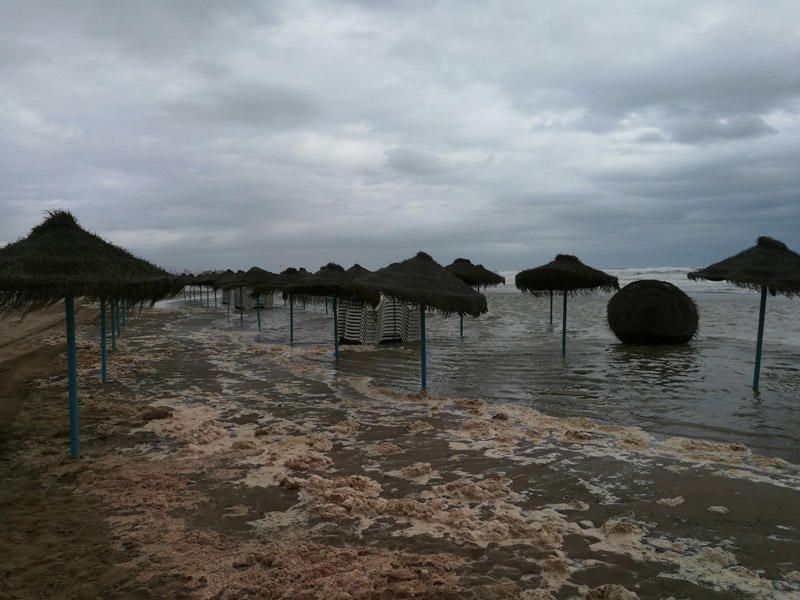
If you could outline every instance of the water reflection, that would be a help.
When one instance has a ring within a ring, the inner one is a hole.
[[[566,361],[560,355],[560,301],[554,303],[554,326],[549,325],[549,300],[502,290],[488,293],[489,313],[478,319],[465,319],[463,340],[458,334],[458,318],[433,314],[428,318],[429,391],[434,394],[480,397],[492,402],[517,402],[560,416],[581,415],[597,420],[640,426],[652,432],[741,441],[759,451],[800,461],[800,367],[800,326],[795,319],[798,304],[787,299],[773,298],[767,320],[760,400],[750,391],[753,363],[757,300],[749,293],[691,293],[700,310],[700,331],[696,339],[684,346],[647,347],[622,345],[607,327],[605,312],[609,295],[571,297]],[[331,354],[319,357],[345,374],[371,376],[378,385],[411,391],[419,389],[418,344],[380,346],[369,352],[343,352],[337,364],[332,358],[332,318],[319,306],[295,311],[295,338],[299,344],[331,344]],[[285,343],[288,339],[288,310],[279,306],[263,312],[261,340]],[[254,328],[254,319],[246,319],[245,326]]]

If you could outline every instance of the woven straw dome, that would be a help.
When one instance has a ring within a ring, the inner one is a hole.
[[[361,299],[374,303],[375,293],[381,293],[393,298],[438,310],[443,313],[477,316],[487,312],[486,298],[453,275],[426,253],[420,251],[417,255],[402,262],[394,263],[375,272],[357,279],[355,285]]]
[[[467,259],[463,258],[458,258],[449,265],[444,268],[457,277],[466,284],[473,287],[484,287],[500,285],[505,283],[505,278],[487,269],[481,264],[476,265]]]
[[[737,254],[705,268],[689,273],[688,277],[693,280],[727,281],[735,286],[759,290],[765,284],[772,295],[781,294],[788,296],[800,295],[800,255],[791,250],[782,242],[766,236],[760,236],[756,245]]]
[[[608,324],[618,339],[624,343],[648,345],[671,344],[683,344],[689,342],[697,331],[699,319],[696,305],[690,297],[677,287],[670,283],[656,280],[640,280],[629,283],[614,295],[608,303],[607,312]]]
[[[179,292],[180,281],[164,270],[81,228],[71,212],[51,211],[43,223],[33,228],[27,237],[0,248],[0,312],[19,309],[30,310],[54,303],[65,297],[112,298],[136,303],[146,301],[153,302]]]
[[[618,290],[619,286],[617,278],[606,273],[583,264],[575,255],[558,254],[552,262],[541,266],[519,272],[515,278],[516,287],[522,291],[536,295],[542,295],[551,291],[565,291],[570,294],[581,293],[589,293],[597,291],[611,291]]]

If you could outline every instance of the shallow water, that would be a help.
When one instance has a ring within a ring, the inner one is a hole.
[[[584,416],[597,420],[642,427],[649,432],[743,442],[760,453],[800,461],[800,326],[796,319],[800,302],[780,297],[768,299],[760,396],[751,392],[759,294],[733,290],[722,284],[711,284],[712,291],[698,291],[703,285],[690,282],[685,288],[698,305],[701,320],[698,335],[690,344],[672,347],[643,347],[620,344],[606,324],[605,311],[610,294],[569,298],[567,358],[561,359],[561,298],[554,300],[554,325],[549,325],[549,299],[523,295],[510,286],[488,291],[489,313],[477,319],[465,318],[463,339],[458,336],[458,318],[431,314],[428,319],[428,388],[431,393],[482,398],[495,403],[516,402],[558,416]],[[343,349],[337,368],[344,375],[368,375],[379,385],[409,391],[419,388],[419,344],[383,345],[369,353]],[[319,305],[295,309],[295,342],[300,345],[332,342],[332,314]],[[288,337],[288,310],[277,299],[276,308],[263,311],[261,341],[286,341]],[[255,314],[245,314],[244,328],[255,329]],[[239,326],[238,314],[231,315],[231,326]]]

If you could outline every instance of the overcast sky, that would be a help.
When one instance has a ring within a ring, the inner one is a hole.
[[[70,208],[84,227],[170,269],[303,265],[313,270],[329,260],[378,267],[425,249],[444,264],[461,255],[496,269],[530,268],[567,251],[598,267],[707,264],[750,246],[761,233],[774,236],[800,251],[800,2],[790,1],[538,2],[434,1],[265,2],[82,0],[0,0],[0,243],[23,237],[48,208]]]

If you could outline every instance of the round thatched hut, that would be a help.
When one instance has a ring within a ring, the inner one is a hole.
[[[607,305],[607,315],[609,326],[620,341],[631,344],[654,345],[684,344],[690,341],[697,331],[698,325],[698,312],[695,303],[687,294],[671,283],[655,280],[640,280],[629,283],[613,296]]]
[[[575,255],[558,254],[552,262],[541,266],[519,272],[515,279],[516,287],[522,291],[537,296],[550,294],[550,320],[552,324],[552,299],[554,293],[561,293],[563,297],[562,338],[562,357],[566,354],[567,296],[581,293],[590,293],[598,291],[610,291],[619,290],[618,279],[602,271],[583,264]]]
[[[689,278],[693,280],[727,281],[733,285],[745,288],[760,290],[761,294],[753,384],[753,390],[758,393],[760,377],[760,371],[767,292],[772,295],[781,294],[788,296],[800,295],[800,255],[789,249],[784,243],[769,237],[763,236],[758,238],[756,245],[724,260],[688,274]]]

